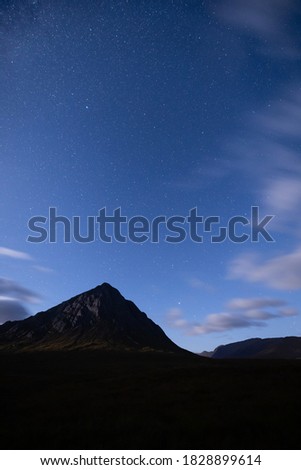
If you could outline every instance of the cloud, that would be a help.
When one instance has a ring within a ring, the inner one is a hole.
[[[235,153],[237,157],[235,164],[239,170],[245,170],[254,174],[258,174],[258,169],[257,164],[263,165],[262,175],[264,174],[264,170],[268,169],[280,176],[284,171],[289,176],[301,176],[301,169],[300,152],[294,149],[288,142],[301,140],[300,130],[301,126],[301,100],[300,83],[287,85],[281,95],[265,104],[265,106],[258,110],[253,110],[244,117],[247,127],[244,132],[248,135],[243,139],[235,138],[230,147],[231,153]]]
[[[189,284],[192,288],[201,290],[209,292],[215,291],[214,290],[213,286],[206,282],[205,282],[198,278],[190,278],[188,282]]]
[[[29,315],[25,308],[22,305],[18,300],[11,298],[0,297],[0,324],[2,324],[6,322],[6,321],[21,320],[25,318]]]
[[[292,6],[293,2],[289,0],[225,0],[221,7],[220,12],[229,22],[248,27],[249,29],[257,34],[273,35],[280,29],[283,22],[283,15],[286,15],[288,9]]]
[[[47,273],[52,273],[55,271],[52,269],[44,266],[38,265],[33,265],[33,268],[38,271],[40,272]]]
[[[248,310],[244,313],[245,317],[249,319],[260,320],[266,320],[276,318],[280,315],[278,314],[277,314],[262,310],[258,310],[254,309],[255,310]],[[257,326],[261,326],[260,324]]]
[[[20,301],[32,304],[36,304],[40,302],[40,296],[15,282],[11,280],[4,278],[0,278],[0,298],[7,297],[12,297],[15,301]]]
[[[235,298],[230,301],[227,306],[228,311],[217,313],[208,314],[203,323],[195,323],[189,322],[185,319],[183,311],[178,308],[170,309],[167,313],[168,322],[170,327],[181,329],[188,335],[195,335],[212,333],[217,332],[222,332],[239,328],[262,327],[266,326],[266,322],[273,319],[289,317],[299,314],[297,310],[288,306],[286,302],[280,299],[248,298]]]
[[[283,232],[300,238],[301,232],[301,220],[296,215],[301,203],[301,161],[298,149],[301,143],[301,84],[300,80],[284,84],[281,94],[269,99],[261,109],[251,108],[249,115],[245,116],[246,126],[244,130],[244,138],[235,137],[233,142],[230,146],[232,168],[241,176],[245,175],[246,179],[252,180],[252,193],[262,204],[262,209],[268,213],[275,216],[273,223],[274,231]],[[223,20],[233,24],[244,30],[246,34],[253,35],[264,48],[264,53],[276,54],[281,58],[301,58],[301,42],[294,37],[294,16],[298,11],[298,4],[296,0],[224,0],[219,8],[220,15]]]
[[[167,316],[169,325],[172,327],[178,328],[182,328],[189,324],[187,322],[183,317],[182,310],[179,308],[178,308],[174,307],[176,308],[171,308],[168,312]]]
[[[207,316],[204,323],[191,326],[190,331],[190,335],[197,334],[202,334],[216,332],[221,332],[238,328],[244,328],[252,326],[261,326],[261,323],[245,317],[241,315],[225,312],[217,313],[211,314]]]
[[[32,259],[30,255],[26,253],[20,251],[14,250],[4,247],[0,247],[0,256],[4,256],[15,259],[26,260],[30,260]]]
[[[301,166],[300,153],[292,149],[288,142],[294,139],[295,143],[300,143],[301,115],[301,92],[295,88],[292,92],[288,93],[286,98],[271,103],[270,107],[260,112],[253,121],[254,130],[257,134],[251,139],[255,142],[256,138],[258,143],[253,145],[258,155],[253,155],[252,163],[257,167],[256,163],[260,159],[264,166],[261,178],[261,188],[260,192],[267,211],[271,212],[276,215],[276,222],[279,229],[294,233],[300,232],[301,224],[296,214],[301,203]]]
[[[298,147],[301,143],[301,99],[300,86],[293,85],[283,93],[284,97],[273,100],[247,120],[247,126],[245,130],[247,137],[243,139],[235,138],[230,145],[230,149],[232,156],[232,169],[248,179],[248,181],[252,180],[252,191],[257,200],[261,201],[263,211],[275,216],[273,223],[273,229],[279,232],[284,232],[300,238],[301,230],[301,219],[295,216],[301,204],[301,161]]]
[[[256,119],[261,129],[269,132],[281,137],[291,137],[300,138],[301,114],[301,93],[298,88],[296,91],[286,98],[274,103],[266,110],[258,115]]]
[[[259,116],[258,121],[258,126],[266,135],[270,135],[269,142],[261,147],[261,159],[264,155],[266,170],[261,178],[261,188],[260,193],[266,210],[276,215],[275,221],[277,229],[294,234],[300,234],[301,224],[300,219],[296,216],[301,203],[301,167],[300,154],[292,150],[286,142],[293,137],[300,142],[301,116],[301,98],[299,93],[298,95],[299,103],[294,106],[284,105],[282,107],[283,114],[277,112],[264,116]]]
[[[257,147],[258,156],[261,160],[262,164],[262,155],[266,163],[273,172],[278,176],[283,175],[283,172],[291,176],[301,176],[301,168],[300,153],[291,149],[289,146],[274,139],[260,139],[260,148]],[[257,149],[255,143],[255,137],[253,143],[253,148]],[[264,137],[268,134],[264,131]],[[257,142],[258,140],[258,134],[257,136]]]
[[[269,206],[275,210],[283,212],[294,211],[300,200],[301,196],[301,192],[300,181],[289,178],[282,178],[272,182],[266,189],[266,198]]]
[[[290,253],[272,258],[266,261],[262,261],[257,257],[253,255],[247,254],[237,258],[231,263],[229,271],[229,279],[239,279],[253,283],[260,282],[275,289],[288,290],[288,291],[301,289],[301,248],[299,248]]]
[[[275,307],[280,307],[286,305],[285,301],[278,299],[255,298],[234,298],[228,303],[228,307],[232,310],[252,310],[260,308]]]
[[[40,302],[40,296],[15,282],[11,280],[4,278],[0,278],[0,324],[4,323],[7,321],[20,320],[25,318],[29,315],[26,309],[23,305],[23,303],[36,304]]]
[[[295,33],[291,27],[291,20],[297,11],[298,5],[296,0],[226,0],[219,6],[219,15],[225,21],[239,28],[248,35],[256,38],[261,46],[262,53],[282,58],[293,59],[298,59],[300,56],[300,51],[296,45]]]
[[[285,224],[289,223],[291,228],[292,225],[299,225],[300,221],[296,216],[301,203],[301,179],[294,177],[280,177],[275,179],[267,179],[265,187],[263,191],[263,199],[268,211],[277,214],[278,222],[278,227],[279,225],[284,229],[290,228]]]
[[[281,315],[284,317],[289,317],[298,315],[298,313],[297,309],[288,307],[281,309]]]

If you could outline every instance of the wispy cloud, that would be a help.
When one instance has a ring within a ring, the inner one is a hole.
[[[21,303],[17,300],[10,298],[0,297],[0,324],[2,324],[8,321],[19,320],[21,320],[27,317],[28,317],[28,313]]]
[[[294,137],[300,140],[301,112],[301,93],[298,88],[293,92],[292,92],[285,98],[273,103],[266,109],[257,115],[256,120],[262,130],[273,134],[277,137]]]
[[[169,310],[167,314],[167,319],[170,326],[176,328],[185,328],[189,325],[188,322],[184,319],[182,310],[179,308],[175,307],[170,309]]]
[[[252,191],[257,200],[261,201],[262,208],[265,212],[275,215],[273,222],[273,228],[279,232],[285,232],[300,237],[301,231],[301,220],[296,215],[301,203],[301,165],[300,152],[297,150],[301,143],[301,95],[299,87],[295,86],[289,91],[287,86],[282,98],[276,99],[248,118],[246,116],[246,138],[240,139],[236,137],[230,145],[232,156],[232,169],[252,181]]]
[[[229,302],[227,306],[232,310],[240,310],[252,311],[255,309],[259,309],[271,307],[281,307],[287,304],[285,301],[278,299],[255,298],[234,298]]]
[[[0,297],[11,297],[13,300],[20,301],[32,304],[36,304],[40,302],[40,296],[17,283],[9,279],[4,278],[0,278]]]
[[[230,278],[258,284],[283,291],[297,290],[301,288],[301,221],[298,214],[301,203],[301,162],[299,149],[301,142],[301,78],[296,75],[294,82],[287,80],[275,94],[259,108],[253,107],[249,109],[243,120],[245,124],[242,137],[236,136],[230,146],[233,171],[250,182],[251,192],[261,206],[262,211],[276,216],[273,220],[273,231],[287,233],[290,242],[294,240],[296,248],[287,253],[275,255],[266,259],[253,253],[236,258],[230,265],[229,274]],[[257,51],[281,60],[301,59],[301,42],[298,36],[294,17],[299,13],[299,3],[295,0],[223,0],[218,7],[220,18],[247,36],[252,37]]]
[[[264,165],[268,171],[264,171],[261,177],[261,193],[264,204],[267,210],[275,214],[279,229],[295,233],[300,232],[301,224],[299,219],[296,215],[301,203],[301,165],[300,154],[292,149],[292,138],[298,146],[301,142],[300,130],[301,128],[301,94],[298,88],[288,94],[288,96],[282,100],[271,104],[270,108],[259,113],[253,123],[254,129],[258,140],[258,135],[261,135],[264,139],[262,144],[257,145],[258,157],[264,157],[265,161]]]
[[[259,51],[263,53],[282,58],[292,59],[296,59],[300,58],[300,50],[296,45],[297,43],[292,22],[294,15],[298,10],[298,2],[294,0],[225,0],[220,5],[218,10],[221,18],[225,21],[239,28],[247,35],[255,37],[260,45]]]
[[[253,192],[259,197],[267,211],[275,215],[275,228],[281,231],[290,232],[293,236],[301,232],[301,223],[296,216],[296,211],[301,203],[301,165],[300,154],[295,148],[301,144],[301,83],[297,80],[293,83],[284,83],[282,91],[263,105],[261,109],[251,109],[245,119],[246,124],[244,139],[235,138],[233,144],[229,146],[236,158],[232,160],[233,169],[253,179]],[[282,58],[301,58],[301,41],[295,37],[296,30],[293,26],[294,15],[298,12],[298,2],[294,0],[224,0],[219,7],[220,16],[223,20],[239,27],[248,35],[253,35],[265,50],[265,53],[277,54]]]
[[[26,260],[32,260],[31,256],[28,254],[27,253],[11,249],[4,247],[0,247],[0,256],[3,256],[15,259]]]
[[[36,270],[43,273],[52,273],[55,271],[52,269],[44,266],[38,265],[33,265],[32,267]]]
[[[243,161],[243,166],[238,169],[257,170],[259,169],[253,164],[259,162],[265,166],[269,166],[273,171],[285,171],[292,172],[297,171],[298,175],[301,175],[301,165],[298,153],[291,144],[292,140],[298,143],[301,139],[300,131],[301,125],[301,100],[300,83],[286,84],[282,91],[278,92],[278,96],[271,100],[259,109],[253,110],[244,116],[247,136],[242,140],[235,138],[229,149],[237,154],[236,162]]]
[[[297,226],[300,226],[300,221],[297,216],[301,201],[301,179],[292,176],[288,177],[283,176],[275,179],[267,178],[266,185],[263,191],[263,201],[268,211],[277,214],[278,224],[278,229],[284,230],[297,229]]]
[[[23,303],[32,304],[36,304],[40,302],[40,297],[39,295],[24,287],[14,281],[4,278],[0,278],[0,324],[10,320],[18,320],[26,318],[29,315],[26,309],[23,305]]]
[[[188,280],[188,283],[192,288],[204,291],[210,292],[214,291],[214,287],[210,284],[198,278],[194,277]]]
[[[170,309],[167,313],[168,322],[170,327],[181,329],[185,334],[190,335],[207,334],[217,332],[222,332],[239,328],[261,327],[266,326],[268,320],[298,315],[297,310],[288,306],[287,302],[280,299],[248,298],[235,298],[230,301],[227,306],[227,311],[218,313],[208,314],[203,323],[193,323],[186,320],[182,310],[178,308]]]
[[[289,253],[278,256],[265,261],[261,260],[259,256],[248,254],[239,257],[232,261],[229,271],[229,279],[238,279],[254,283],[259,282],[275,289],[291,291],[301,289],[301,248],[297,248],[297,249]]]

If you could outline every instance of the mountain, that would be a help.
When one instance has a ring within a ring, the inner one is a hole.
[[[204,357],[211,358],[213,355],[214,351],[204,351],[200,353],[197,355]]]
[[[301,337],[285,337],[281,338],[266,338],[268,339],[255,338],[220,346],[214,350],[211,357],[215,359],[238,358],[286,359],[301,359]]]
[[[179,352],[184,351],[174,344],[165,334],[163,330],[138,309],[134,303],[124,298],[119,291],[106,283],[74,297],[50,309],[20,321],[9,321],[0,326],[0,349],[25,349],[29,350],[36,349],[52,349],[56,350],[67,349],[98,348],[110,350],[148,350],[172,352]]]

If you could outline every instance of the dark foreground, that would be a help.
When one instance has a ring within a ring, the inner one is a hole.
[[[0,443],[2,449],[241,449],[300,449],[299,429],[301,420],[300,392],[301,388],[301,361],[264,361],[260,360],[220,361],[190,356],[178,356],[154,354],[112,354],[94,351],[88,352],[0,354],[1,379],[0,388]]]

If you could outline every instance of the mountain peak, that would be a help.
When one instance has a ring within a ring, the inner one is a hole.
[[[104,282],[100,285],[104,288],[107,288],[115,290],[119,290],[117,288],[113,286],[109,283],[108,282]]]
[[[101,295],[107,294],[108,295],[116,297],[124,298],[118,289],[114,287],[110,284],[106,282],[104,282],[98,285],[94,288],[79,295],[85,295],[91,293],[93,293]]]
[[[183,351],[171,341],[165,334],[162,329],[151,320],[131,301],[125,299],[119,291],[108,283],[105,282],[95,288],[80,294],[44,312],[39,313],[22,321],[8,322],[0,327],[0,348],[33,349],[70,349],[87,348],[118,349],[151,350],[174,352]]]
[[[107,290],[115,291],[120,292],[117,289],[110,284],[106,282],[103,282],[103,283],[97,286],[96,288],[98,288],[104,290],[104,289]]]

